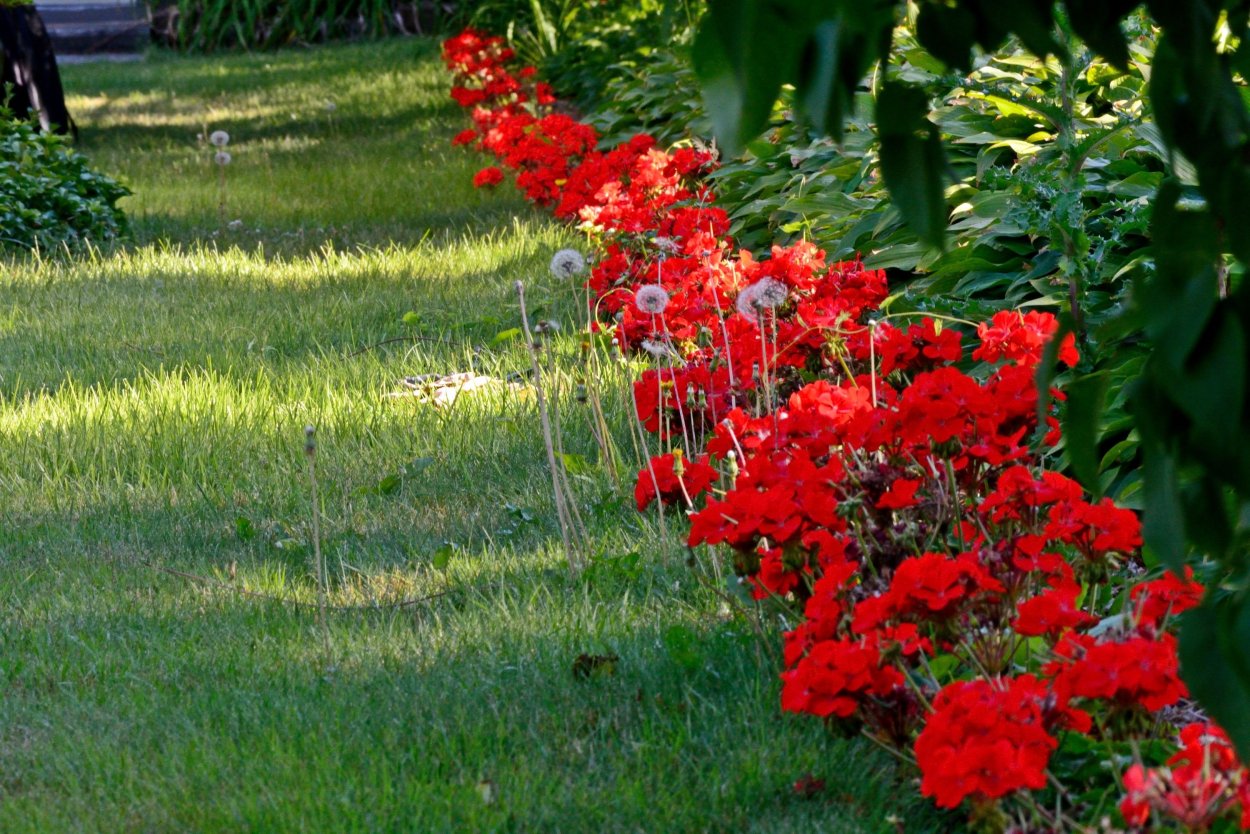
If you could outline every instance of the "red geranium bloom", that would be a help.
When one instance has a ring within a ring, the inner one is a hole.
[[[958,612],[966,602],[984,595],[1004,591],[1002,584],[988,574],[973,554],[965,553],[953,558],[937,553],[926,553],[921,556],[904,560],[897,568],[888,591],[882,598],[881,614],[888,618],[915,618],[921,620],[941,620]],[[856,626],[857,630],[866,628],[867,624],[860,617]]]
[[[1075,583],[1063,583],[1019,604],[1017,617],[1013,625],[1018,634],[1029,636],[1045,636],[1056,637],[1067,630],[1089,626],[1098,622],[1097,618],[1079,609],[1076,603],[1082,589]]]
[[[896,478],[887,490],[876,503],[877,508],[888,509],[901,509],[914,506],[920,502],[914,495],[923,482],[917,479]]]
[[[491,187],[495,186],[502,182],[504,177],[503,173],[498,167],[490,166],[477,172],[473,179],[473,184],[476,188]]]
[[[1186,566],[1184,579],[1169,571],[1158,579],[1135,586],[1129,594],[1135,605],[1137,622],[1141,625],[1159,626],[1169,616],[1175,616],[1198,605],[1204,591],[1203,585],[1192,580],[1194,570]]]
[[[1091,636],[1068,633],[1054,648],[1059,659],[1046,665],[1043,672],[1053,677],[1055,690],[1066,699],[1076,697],[1105,699],[1126,706],[1140,705],[1149,711],[1156,711],[1177,702],[1189,692],[1180,678],[1176,637],[1170,634],[1163,634],[1156,637],[1132,636],[1123,639],[1101,641]]]
[[[934,711],[915,742],[916,759],[922,774],[921,793],[934,799],[938,807],[955,808],[966,798],[978,800],[996,799],[1018,790],[1044,788],[1047,782],[1046,767],[1059,742],[1048,730],[1054,725],[1078,719],[1066,711],[1045,708],[1053,699],[1042,682],[1030,675],[1009,679],[960,681],[944,687],[933,702]]]
[[[972,354],[974,359],[992,362],[1005,359],[1019,364],[1032,366],[1040,362],[1047,343],[1058,329],[1058,320],[1050,313],[1007,310],[995,314],[990,322],[978,325],[977,332],[983,343]],[[1061,344],[1058,355],[1060,361],[1070,366],[1075,366],[1079,360],[1073,335],[1068,333]]]
[[[1163,822],[1178,823],[1189,831],[1206,831],[1221,817],[1240,809],[1239,827],[1243,830],[1250,828],[1250,786],[1245,769],[1237,759],[1227,737],[1219,727],[1205,723],[1192,723],[1180,732],[1181,749],[1168,760],[1168,767],[1147,769],[1140,764],[1133,765],[1124,773],[1123,782],[1126,794],[1118,807],[1130,826],[1145,828],[1153,811]]]
[[[833,716],[848,717],[854,714],[861,700],[872,695],[885,697],[905,683],[902,676],[893,666],[883,665],[879,650],[873,642],[866,640],[826,640],[815,644],[809,653],[791,670],[783,673],[782,708],[787,711],[808,713],[823,717]]]
[[[695,461],[678,461],[680,451],[651,457],[650,466],[638,471],[634,493],[637,508],[641,511],[646,509],[658,494],[664,504],[685,503],[687,497],[692,501],[708,489],[719,478],[719,473],[709,463],[706,455]]]

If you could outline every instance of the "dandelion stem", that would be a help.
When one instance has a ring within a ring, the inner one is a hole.
[[[522,281],[517,281],[515,287],[519,301],[521,321],[530,354],[536,395],[547,456],[552,479],[553,493],[563,543],[570,571],[576,573],[580,566],[580,559],[574,549],[570,531],[572,524],[561,483],[552,432],[542,381],[542,370],[538,358],[533,335],[529,324],[525,301],[524,288]]]

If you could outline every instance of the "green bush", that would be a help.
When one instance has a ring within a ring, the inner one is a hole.
[[[126,232],[126,220],[116,201],[131,192],[111,179],[89,169],[85,158],[68,147],[65,139],[54,134],[42,133],[31,123],[15,119],[9,110],[0,107],[0,246],[50,250],[87,241],[102,242],[116,239]]]

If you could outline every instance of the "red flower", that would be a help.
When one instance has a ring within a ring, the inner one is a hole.
[[[915,742],[916,759],[922,774],[921,793],[934,799],[939,807],[956,808],[966,797],[978,800],[996,799],[1018,790],[1036,790],[1046,787],[1046,767],[1059,742],[1049,733],[1047,723],[1058,723],[1044,708],[1048,694],[1043,683],[1029,675],[1012,679],[960,681],[949,685],[940,691],[933,703],[934,711]]]
[[[1029,366],[1035,365],[1040,361],[1047,343],[1058,329],[1058,323],[1054,316],[1048,313],[1034,312],[1023,313],[1018,311],[1010,310],[996,313],[990,322],[978,325],[977,331],[982,343],[972,354],[974,359],[991,362],[1006,360]],[[1061,344],[1058,355],[1059,360],[1070,366],[1075,366],[1079,360],[1073,335],[1068,333]]]
[[[691,501],[709,489],[720,475],[709,463],[706,455],[695,461],[685,461],[679,451],[652,457],[649,467],[640,470],[637,476],[634,495],[638,510],[645,510],[658,495],[664,504],[686,503],[687,498]]]
[[[877,507],[883,509],[901,509],[914,506],[920,502],[915,497],[916,492],[923,482],[919,480],[904,478],[896,478],[887,490],[876,503]]]
[[[1170,571],[1158,579],[1135,586],[1130,592],[1130,597],[1135,604],[1136,620],[1141,625],[1160,626],[1167,617],[1177,615],[1198,605],[1204,592],[1203,586],[1199,583],[1192,581],[1193,569],[1186,566],[1184,580]]]
[[[451,97],[462,107],[471,107],[486,100],[487,96],[486,91],[479,89],[470,89],[462,87],[454,87],[451,91]]]
[[[954,615],[967,603],[985,595],[1004,591],[1003,586],[985,571],[973,554],[965,553],[953,558],[937,553],[927,553],[903,561],[896,570],[888,591],[883,597],[881,614],[888,618],[914,618],[923,621],[940,620]],[[867,625],[861,617],[855,627],[862,631]]]
[[[1027,636],[1045,636],[1056,637],[1067,630],[1089,626],[1097,623],[1097,618],[1080,610],[1076,603],[1081,591],[1080,586],[1074,583],[1064,583],[1050,589],[1037,596],[1024,601],[1018,605],[1018,615],[1013,625],[1017,633]]]
[[[1065,699],[1078,697],[1104,699],[1125,706],[1139,705],[1150,711],[1156,711],[1175,703],[1189,693],[1179,676],[1176,637],[1170,634],[1163,634],[1153,638],[1132,636],[1123,639],[1102,641],[1090,636],[1069,633],[1056,645],[1055,652],[1058,659],[1044,666],[1044,673],[1053,677],[1055,691]]]
[[[463,146],[472,143],[478,136],[477,131],[473,129],[466,129],[456,134],[452,141],[452,146]]]
[[[473,184],[476,188],[491,187],[495,186],[502,182],[504,177],[502,172],[498,167],[490,166],[479,171],[473,178]]]
[[[855,712],[863,698],[873,695],[884,697],[903,685],[905,679],[893,666],[884,665],[876,645],[869,641],[827,640],[815,644],[807,656],[802,659],[794,669],[783,673],[782,708],[787,711],[808,713],[822,717],[849,717]]]
[[[1123,783],[1126,792],[1118,807],[1129,825],[1143,828],[1148,825],[1152,812],[1158,815],[1160,823],[1175,822],[1190,831],[1206,831],[1221,817],[1240,809],[1239,827],[1243,830],[1250,828],[1250,787],[1245,768],[1239,763],[1227,737],[1220,728],[1212,724],[1192,723],[1180,732],[1181,749],[1168,760],[1169,767],[1148,769],[1139,764],[1132,765],[1124,774]]]

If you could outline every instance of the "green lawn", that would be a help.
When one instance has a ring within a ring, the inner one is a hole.
[[[480,160],[448,147],[464,116],[449,102],[435,42],[408,40],[211,60],[155,56],[141,65],[67,66],[63,74],[86,154],[130,186],[134,241],[122,248],[45,261],[10,259],[0,276],[0,832],[745,831],[886,831],[893,813],[912,831],[936,828],[937,818],[911,803],[893,764],[862,741],[842,742],[815,722],[779,714],[775,622],[764,622],[767,640],[705,585],[598,467],[576,479],[597,560],[577,579],[564,567],[532,395],[503,389],[462,397],[451,410],[387,396],[405,375],[477,370],[503,379],[529,365],[517,341],[495,338],[518,324],[512,283],[524,279],[541,314],[576,329],[576,288],[547,274],[549,255],[577,239],[508,191],[476,193],[469,182]],[[331,573],[331,602],[348,606],[441,594],[416,606],[332,612],[327,653],[315,610],[240,592],[315,601],[310,503],[302,427],[317,425],[322,541]],[[242,228],[220,228],[218,172],[200,135],[221,128],[232,134],[224,217]],[[565,402],[566,450],[596,460],[586,410]],[[603,383],[614,430],[626,445],[625,368]],[[618,654],[615,671],[580,679],[572,671],[578,654]],[[813,799],[797,796],[791,784],[809,772],[829,785]],[[209,587],[157,568],[218,579]],[[565,335],[556,350],[575,355],[575,339]]]

